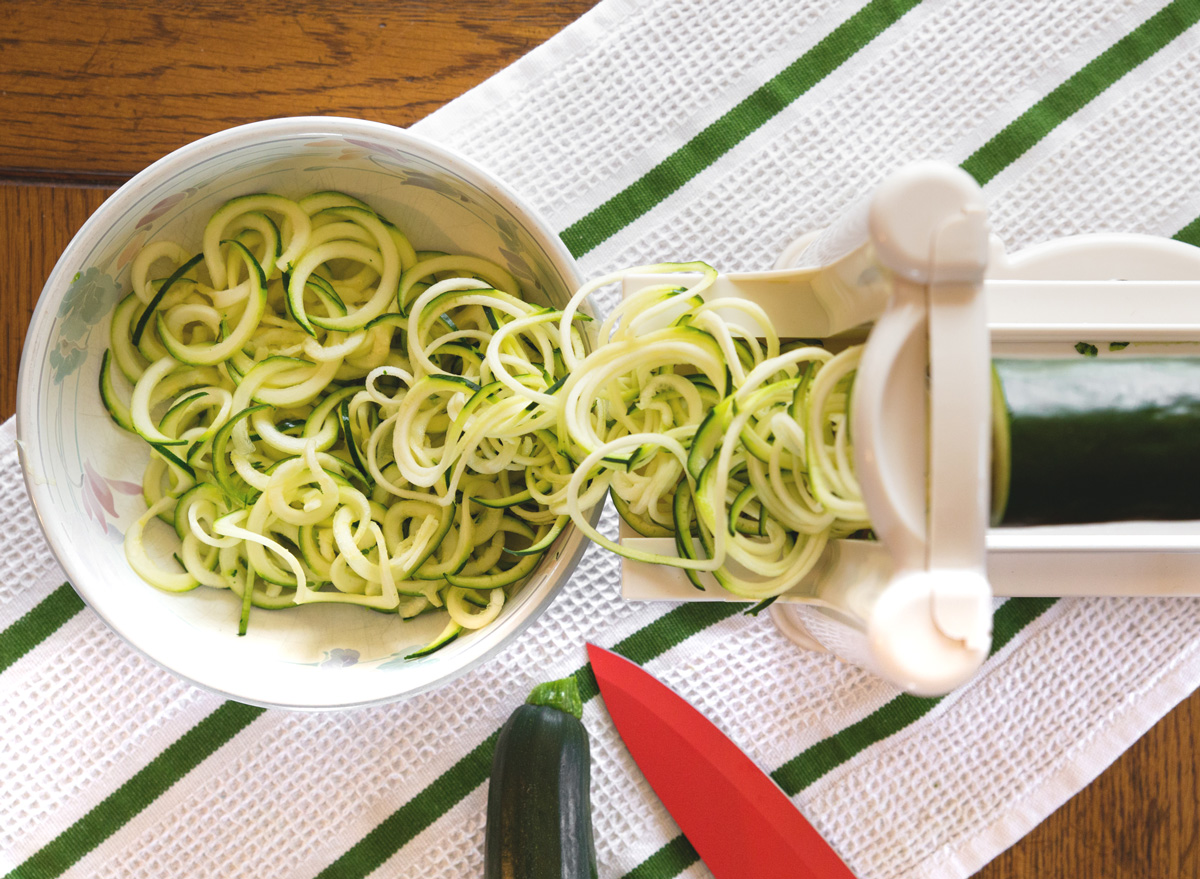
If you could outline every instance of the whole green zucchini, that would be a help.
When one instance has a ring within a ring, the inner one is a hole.
[[[502,728],[495,747],[488,797],[485,843],[485,879],[596,879],[597,874],[590,806],[590,757],[588,735],[581,721],[582,704],[574,677],[537,686],[525,704],[516,709]]]
[[[996,360],[993,364],[1003,402],[997,403],[993,479],[993,518],[999,525],[1031,525],[1143,520],[1200,520],[1200,358],[1086,358],[1063,360]]]

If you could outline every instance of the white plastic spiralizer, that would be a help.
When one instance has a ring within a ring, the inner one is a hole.
[[[989,232],[984,195],[967,173],[949,165],[924,161],[899,170],[838,224],[789,248],[773,271],[723,275],[711,289],[711,297],[747,297],[766,307],[780,336],[825,339],[835,345],[867,338],[852,397],[854,466],[877,540],[832,540],[816,567],[769,608],[776,625],[801,648],[831,651],[919,695],[941,695],[968,680],[988,656],[994,595],[1200,595],[1200,521],[1136,522],[991,528],[992,357],[1125,357],[1131,344],[1139,356],[1200,356],[1200,249],[1176,241],[1128,233],[1067,237],[1011,254]],[[676,569],[623,560],[623,596],[630,600],[741,600],[718,588],[699,591]],[[673,555],[672,540],[641,537],[622,525],[622,544]],[[665,280],[657,275],[625,278],[625,293]]]

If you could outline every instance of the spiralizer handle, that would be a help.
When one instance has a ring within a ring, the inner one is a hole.
[[[978,185],[963,171],[945,164],[928,162],[907,166],[882,184],[871,201],[870,230],[878,262],[894,277],[893,301],[871,331],[856,378],[853,411],[855,465],[873,528],[893,559],[895,573],[879,595],[866,622],[872,660],[882,674],[916,694],[939,695],[966,681],[986,658],[991,638],[991,591],[985,572],[990,426],[990,350],[983,286],[989,245],[985,206]]]

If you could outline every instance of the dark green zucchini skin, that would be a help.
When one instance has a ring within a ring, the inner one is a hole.
[[[578,718],[548,705],[525,704],[516,709],[500,731],[495,748],[488,798],[485,843],[485,879],[597,879],[590,801],[590,756],[587,732]]]
[[[1200,359],[1167,357],[1154,359],[1088,358],[1061,360],[995,360],[994,366],[1001,385],[1008,418],[1010,455],[1008,497],[999,525],[1073,524],[1111,521],[1200,519]]]

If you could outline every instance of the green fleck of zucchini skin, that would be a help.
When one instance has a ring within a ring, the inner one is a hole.
[[[590,805],[590,758],[587,732],[579,720],[559,709],[544,705],[525,704],[517,708],[501,730],[496,743],[488,795],[485,847],[485,879],[597,879]]]
[[[1200,358],[1169,358],[1149,359],[996,360],[994,366],[1002,386],[1009,427],[1010,451],[1009,492],[1000,525],[1078,524],[1111,521],[1200,519]]]

